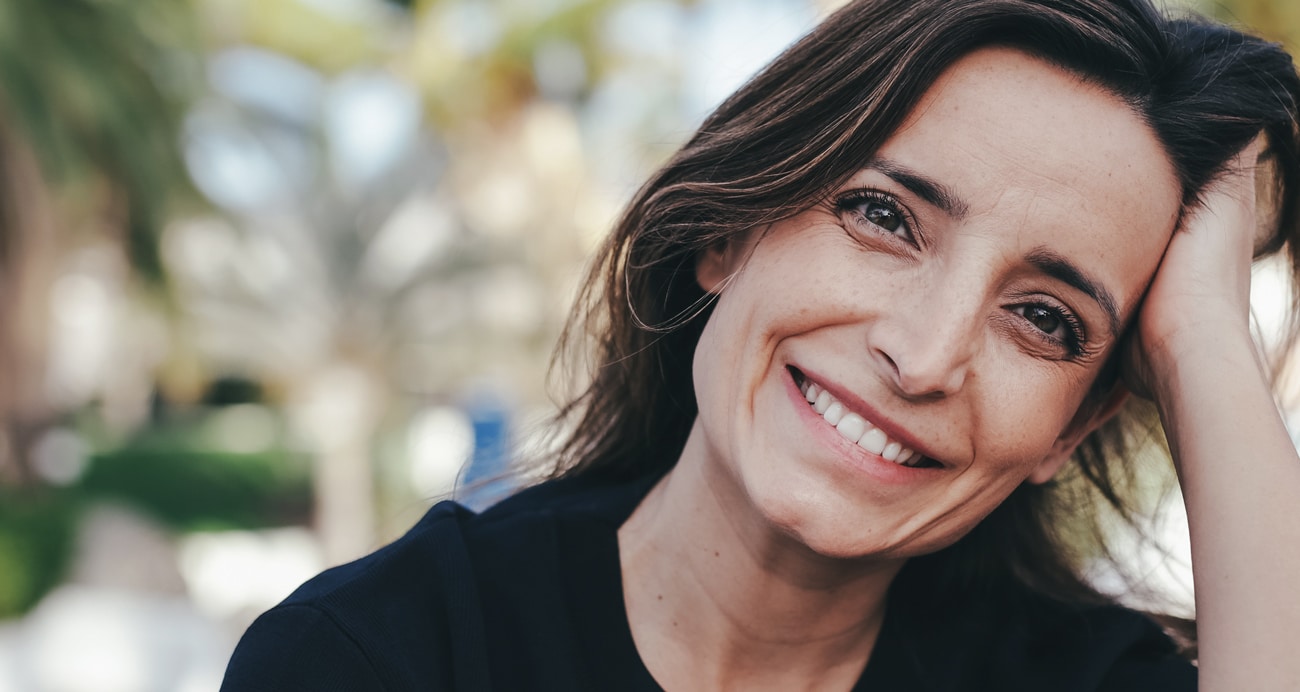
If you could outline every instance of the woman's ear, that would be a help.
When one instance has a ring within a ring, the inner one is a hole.
[[[697,282],[706,293],[718,295],[727,281],[739,267],[737,257],[739,253],[734,242],[720,241],[711,245],[697,256],[695,270]]]
[[[1051,480],[1070,458],[1079,445],[1085,439],[1120,411],[1131,393],[1121,382],[1116,382],[1108,393],[1099,397],[1090,397],[1081,405],[1074,418],[1055,442],[1050,452],[1031,472],[1025,480],[1034,484],[1042,484]]]

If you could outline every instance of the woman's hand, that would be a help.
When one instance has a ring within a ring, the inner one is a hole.
[[[1255,168],[1264,140],[1257,139],[1230,161],[1223,174],[1206,189],[1201,206],[1188,210],[1170,242],[1159,269],[1147,293],[1125,359],[1125,382],[1135,394],[1147,397],[1160,393],[1156,387],[1177,359],[1187,356],[1188,349],[1202,348],[1226,337],[1249,337],[1250,282],[1256,227]]]
[[[1153,394],[1172,453],[1188,513],[1198,622],[1200,690],[1300,690],[1300,602],[1294,587],[1300,572],[1300,524],[1295,515],[1300,503],[1300,459],[1275,405],[1269,383],[1249,332],[1249,283],[1256,228],[1254,170],[1259,150],[1258,141],[1234,158],[1225,174],[1206,191],[1203,205],[1189,213],[1172,240],[1140,311],[1127,363],[1127,384],[1137,392]]]

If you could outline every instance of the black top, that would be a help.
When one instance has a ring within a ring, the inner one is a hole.
[[[652,480],[618,486],[577,479],[551,482],[529,489],[478,515],[452,502],[439,503],[404,537],[361,560],[323,572],[252,624],[230,660],[222,691],[395,691],[660,690],[636,651],[624,609],[616,531],[651,486]],[[1028,599],[977,599],[970,609],[929,627],[895,605],[892,594],[882,632],[855,690],[1139,691],[1196,690],[1196,669],[1173,655],[1173,645],[1155,624],[1138,613],[1118,608],[1071,609]]]

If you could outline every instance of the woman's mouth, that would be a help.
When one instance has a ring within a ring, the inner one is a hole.
[[[892,439],[883,431],[859,413],[850,410],[840,401],[819,385],[811,381],[795,368],[789,368],[796,383],[811,407],[846,440],[883,459],[903,466],[915,468],[940,466],[938,463]]]

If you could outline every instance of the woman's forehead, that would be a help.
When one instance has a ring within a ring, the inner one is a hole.
[[[972,53],[949,68],[923,96],[901,128],[879,150],[876,160],[914,171],[941,188],[952,206],[963,210],[963,222],[991,231],[996,228],[1007,242],[1019,243],[1024,251],[1045,246],[1065,255],[1076,255],[1116,281],[1125,276],[1147,277],[1154,271],[1179,215],[1181,191],[1173,166],[1153,131],[1124,101],[1091,82],[1023,52],[1006,48],[989,48]],[[1146,278],[1130,282],[1139,293]]]

